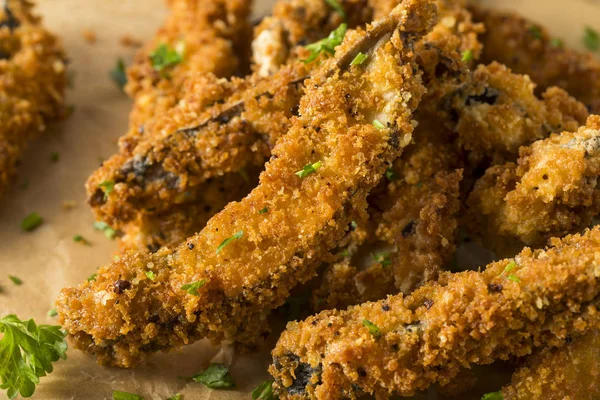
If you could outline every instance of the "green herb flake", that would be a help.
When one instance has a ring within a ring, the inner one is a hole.
[[[501,392],[499,390],[498,392],[488,393],[482,396],[481,400],[504,400],[504,398]]]
[[[90,245],[90,243],[81,235],[78,234],[74,236],[73,239],[74,242],[79,243],[85,245]]]
[[[350,65],[352,66],[356,66],[361,65],[368,59],[368,55],[361,52],[359,52],[353,60]]]
[[[87,279],[88,282],[91,282],[96,281],[98,275],[99,274],[95,273],[93,274],[89,277]]]
[[[165,69],[172,67],[182,62],[183,58],[181,53],[176,50],[169,47],[168,45],[163,43],[158,46],[154,51],[150,53],[150,61],[155,71],[164,72]]]
[[[513,282],[520,283],[521,281],[521,279],[517,276],[515,274],[511,274],[506,278],[509,280]]]
[[[152,271],[146,271],[145,274],[148,278],[149,279],[152,281],[154,281],[156,278],[156,274]]]
[[[189,294],[195,296],[199,296],[199,289],[203,287],[206,283],[208,279],[204,279],[202,280],[183,285],[180,289],[185,291]]]
[[[318,171],[322,166],[322,162],[318,160],[318,162],[311,164],[306,165],[303,169],[295,173],[295,174],[301,178],[304,178]]]
[[[472,61],[474,57],[473,52],[473,51],[469,49],[462,52],[461,58],[463,62],[468,62]]]
[[[561,39],[557,38],[552,38],[550,42],[551,46],[555,47],[560,48],[564,47],[564,43]]]
[[[110,77],[120,90],[124,90],[124,88],[127,83],[127,77],[125,63],[123,59],[119,58],[116,63],[115,67],[110,71]]]
[[[102,181],[98,186],[103,190],[104,194],[104,200],[106,200],[107,199],[109,194],[114,190],[115,182],[110,180],[106,181]]]
[[[115,390],[113,390],[112,394],[113,400],[144,400],[144,397],[139,395],[127,392]]]
[[[310,56],[306,59],[301,61],[307,64],[315,60],[320,54],[325,53],[332,55],[335,54],[335,48],[341,44],[346,33],[347,29],[347,23],[342,23],[339,27],[332,31],[327,38],[321,40],[307,46],[306,45],[306,49],[310,52]]]
[[[270,380],[266,380],[255,388],[251,393],[252,400],[276,400],[276,396],[274,395],[272,386],[274,382]]]
[[[225,365],[216,363],[211,363],[211,365],[204,371],[192,377],[193,381],[203,384],[209,388],[214,389],[229,389],[235,387],[235,383],[229,373],[228,369]]]
[[[183,400],[183,396],[182,395],[178,393],[179,394],[175,394],[175,395],[168,398],[165,400]]]
[[[384,268],[391,265],[392,263],[389,253],[378,253],[380,254],[376,254],[372,255],[372,258],[377,262]]]
[[[517,267],[517,266],[516,262],[513,261],[508,264],[507,265],[503,271],[501,275],[503,274],[507,274],[509,273]]]
[[[17,286],[21,286],[23,283],[23,281],[19,278],[15,276],[11,275],[9,275],[9,279],[13,282],[13,284]]]
[[[53,317],[57,316],[58,314],[57,310],[53,308],[54,309],[49,310],[47,314],[47,316],[52,318]]]
[[[529,31],[533,38],[537,40],[542,38],[542,32],[540,27],[535,25],[533,25],[529,27]]]
[[[370,321],[366,319],[364,319],[362,323],[364,325],[363,326],[367,327],[369,331],[373,336],[378,337],[381,335],[381,331],[379,327]]]
[[[357,229],[358,225],[356,222],[357,221],[351,221],[350,226],[352,229],[353,230]]]
[[[216,251],[216,254],[218,254],[228,245],[234,240],[238,240],[242,238],[244,233],[243,231],[238,231],[232,236],[224,240],[218,247]]]
[[[588,26],[584,30],[583,42],[587,49],[591,51],[597,51],[600,47],[600,36],[598,32],[594,29]]]
[[[268,210],[269,212],[268,207],[265,206],[265,207],[257,212],[260,214],[264,214],[268,212]]]
[[[385,173],[385,175],[386,179],[390,182],[396,181],[398,178],[394,171],[390,168],[388,168]]]
[[[109,239],[113,240],[116,236],[116,231],[107,224],[106,223],[101,221],[96,221],[98,222],[94,222],[93,226],[95,230],[104,232],[105,236]]]
[[[372,124],[376,129],[381,130],[385,128],[385,125],[383,123],[376,119],[377,120],[374,120]]]
[[[21,227],[23,231],[30,232],[34,230],[40,226],[43,222],[43,221],[42,217],[36,212],[34,212],[30,214],[21,222]]]
[[[50,161],[54,163],[58,162],[60,159],[60,154],[57,152],[51,152],[50,155]]]
[[[325,0],[325,1],[331,8],[337,12],[345,19],[346,19],[346,14],[341,4],[336,0]]]
[[[349,250],[347,249],[345,249],[341,251],[340,254],[343,257],[350,257],[350,255],[351,255]]]
[[[39,382],[39,378],[45,376],[53,370],[52,363],[62,359],[66,359],[67,344],[65,340],[66,334],[62,331],[60,326],[38,325],[32,320],[22,321],[15,315],[8,315],[0,320],[0,331],[3,335],[0,341],[0,383],[0,388],[6,389],[8,398],[13,399],[19,394],[23,397],[31,397],[35,391],[35,387]]]

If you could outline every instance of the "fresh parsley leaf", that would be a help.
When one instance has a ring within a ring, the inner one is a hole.
[[[17,286],[19,286],[23,284],[23,281],[19,278],[15,276],[9,275],[9,279]]]
[[[375,254],[372,256],[375,261],[379,263],[382,267],[386,267],[391,265],[392,263],[389,253],[378,253],[380,254]]]
[[[507,274],[509,273],[517,267],[517,266],[516,262],[513,261],[508,264],[507,265],[503,271],[501,275],[506,273]]]
[[[90,243],[81,235],[78,234],[73,237],[74,242],[83,244],[84,245],[89,245]]]
[[[499,392],[488,393],[484,395],[483,396],[481,400],[504,400],[503,396],[500,390]]]
[[[21,226],[22,230],[29,232],[33,231],[43,223],[43,219],[42,218],[37,212],[34,212],[30,214],[22,221]]]
[[[520,283],[521,281],[521,279],[517,276],[515,274],[511,274],[506,278],[509,280],[516,283]]]
[[[196,296],[200,295],[199,294],[198,290],[203,287],[206,283],[208,279],[204,279],[199,281],[187,284],[181,286],[181,290],[185,291],[189,294]]]
[[[385,125],[377,119],[373,121],[373,126],[379,130],[384,129],[385,127]]]
[[[306,165],[303,169],[295,173],[295,174],[301,178],[304,178],[314,173],[319,170],[322,166],[322,162],[318,160],[318,162],[311,164]]]
[[[340,3],[336,0],[325,0],[326,3],[333,9],[337,12],[345,19],[346,19],[346,14],[343,8]]]
[[[112,228],[106,223],[101,221],[96,221],[98,222],[94,222],[93,226],[95,230],[102,231],[104,232],[105,236],[109,239],[114,239],[116,235],[116,231]]]
[[[594,29],[589,26],[585,27],[583,41],[588,50],[593,51],[597,51],[600,47],[600,36],[598,32]]]
[[[561,39],[557,38],[553,38],[552,40],[551,38],[550,44],[554,47],[563,47],[564,45],[564,43]]]
[[[232,236],[224,240],[218,247],[216,251],[216,254],[218,254],[229,244],[234,240],[242,238],[244,233],[243,231],[238,231]]]
[[[156,278],[156,274],[152,271],[146,271],[145,275],[152,281],[154,281]],[[186,290],[185,288],[184,290]]]
[[[51,152],[50,155],[50,161],[54,163],[58,162],[60,159],[60,154],[57,152]]]
[[[212,389],[227,389],[235,387],[235,383],[230,375],[226,366],[222,364],[212,363],[206,370],[192,377],[195,382],[201,383],[208,387]]]
[[[103,190],[104,194],[104,200],[106,200],[107,199],[109,194],[114,190],[115,182],[110,180],[106,181],[104,181],[99,184],[98,186]]]
[[[173,396],[172,396],[165,400],[183,400],[183,396],[182,395],[178,393]]]
[[[268,207],[265,206],[263,209],[259,210],[259,214],[263,214],[268,212],[268,210],[269,212]]]
[[[16,315],[8,315],[0,320],[0,333],[4,334],[0,342],[0,375],[0,389],[6,389],[9,399],[13,399],[19,394],[24,397],[32,396],[40,378],[53,371],[52,363],[62,359],[66,359],[67,344],[65,340],[66,333],[62,332],[60,326],[38,325],[31,319],[27,321],[20,321]]]
[[[462,54],[462,56],[461,58],[463,62],[469,62],[473,60],[474,55],[472,50],[468,49],[469,50],[465,50]]]
[[[379,327],[370,321],[365,319],[362,321],[363,326],[367,327],[369,331],[373,336],[378,337],[381,335],[381,332]]]
[[[251,393],[252,400],[276,400],[276,396],[274,395],[272,386],[274,382],[270,380],[266,380],[255,388]]]
[[[385,173],[385,176],[388,181],[392,182],[398,179],[398,178],[395,173],[391,168],[388,168]]]
[[[53,308],[54,309],[49,310],[47,314],[48,317],[54,317],[58,315],[58,314],[57,310]]]
[[[353,66],[361,65],[368,59],[368,55],[361,52],[359,52],[353,60],[350,65]]]
[[[95,273],[93,274],[88,278],[87,279],[88,282],[96,281],[98,275],[99,274]]]
[[[535,25],[533,25],[529,27],[529,31],[534,39],[541,39],[542,37],[542,32],[540,27]]]
[[[139,395],[122,391],[115,390],[112,391],[113,400],[144,400],[144,397]]]
[[[119,58],[114,68],[110,72],[110,77],[122,91],[127,83],[127,77],[125,64],[123,59]]]
[[[162,43],[154,51],[150,53],[150,60],[154,70],[158,71],[163,73],[166,68],[172,67],[182,62],[183,58],[181,54],[176,50],[171,48],[166,44]]]
[[[326,53],[331,55],[335,54],[335,48],[341,44],[346,33],[347,29],[347,23],[342,23],[339,27],[332,31],[327,38],[321,40],[307,46],[306,45],[306,49],[310,52],[310,56],[306,59],[301,61],[307,64],[313,61],[322,53]]]

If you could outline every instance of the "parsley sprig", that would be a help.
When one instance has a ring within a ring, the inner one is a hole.
[[[193,376],[192,379],[196,382],[201,383],[208,387],[212,389],[229,389],[235,387],[235,383],[233,379],[229,374],[228,369],[224,364],[212,363],[206,370],[200,373]]]
[[[301,61],[307,64],[315,60],[320,54],[324,53],[332,55],[335,54],[335,48],[341,44],[343,40],[347,30],[347,23],[342,23],[339,27],[332,31],[327,38],[318,41],[305,47],[310,52],[310,56],[306,59]]]
[[[318,162],[311,164],[306,165],[302,170],[296,172],[295,174],[301,178],[304,178],[314,173],[319,170],[322,166],[322,162],[318,160]]]
[[[199,289],[203,287],[206,283],[208,279],[202,279],[202,280],[194,282],[181,286],[181,290],[185,291],[189,294],[195,296],[199,296]],[[151,279],[153,278],[148,277]]]
[[[53,371],[52,363],[62,359],[66,359],[67,344],[65,340],[66,334],[61,330],[60,326],[38,325],[31,319],[27,321],[22,321],[15,315],[8,315],[0,320],[0,333],[4,334],[0,342],[0,382],[0,389],[6,389],[9,399],[13,399],[19,394],[24,397],[30,397],[34,392],[40,378]]]
[[[381,331],[380,329],[377,325],[370,321],[366,319],[364,319],[362,323],[365,327],[369,330],[370,334],[377,338],[377,337],[381,336]]]
[[[234,240],[238,240],[242,238],[244,233],[243,231],[238,231],[232,236],[224,240],[218,247],[216,251],[216,254],[218,254],[228,245]]]
[[[500,390],[499,392],[488,393],[484,395],[483,396],[481,400],[503,400],[504,398]]]
[[[112,397],[113,395],[113,400],[144,400],[144,397],[139,395],[127,392],[115,390],[113,390]]]
[[[589,26],[585,27],[583,41],[588,50],[592,51],[596,51],[600,49],[600,34],[594,29]]]
[[[119,89],[123,90],[127,83],[127,79],[125,63],[123,59],[119,58],[114,68],[110,72],[110,76],[111,78],[119,88]]]
[[[266,380],[254,389],[251,393],[252,400],[276,400],[276,396],[274,395],[272,386],[274,382],[270,380]]]
[[[164,75],[165,74],[165,70],[178,64],[182,62],[183,56],[180,52],[175,49],[171,48],[166,44],[162,43],[154,51],[150,53],[150,60],[152,65],[154,69]]]

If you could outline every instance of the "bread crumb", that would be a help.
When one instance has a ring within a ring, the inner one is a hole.
[[[84,29],[82,32],[82,36],[85,41],[89,44],[95,44],[97,40],[97,36],[96,36],[95,32],[92,31],[88,29]]]
[[[66,200],[62,202],[62,206],[65,211],[68,211],[76,207],[76,203],[74,201],[70,201]]]
[[[126,34],[120,37],[120,44],[125,47],[129,47],[134,48],[140,47],[144,44],[141,40],[136,38],[129,34]]]

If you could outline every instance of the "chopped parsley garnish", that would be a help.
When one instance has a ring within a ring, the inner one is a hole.
[[[84,245],[89,245],[90,243],[81,235],[78,234],[73,237],[74,242],[83,244]]]
[[[166,69],[170,67],[174,66],[182,62],[183,58],[181,54],[176,50],[171,48],[166,44],[162,43],[154,51],[150,53],[150,60],[154,70],[158,71],[162,73]]]
[[[385,125],[377,119],[373,121],[373,126],[379,130],[384,129],[385,127]]]
[[[483,396],[481,400],[504,400],[502,393],[499,390],[498,392],[488,393]]]
[[[462,53],[462,57],[461,58],[463,62],[469,62],[473,60],[474,54],[473,56],[473,51],[469,49],[470,50],[466,50]]]
[[[228,368],[223,364],[211,363],[211,365],[204,371],[192,377],[195,382],[201,383],[208,387],[212,389],[227,389],[235,387],[235,383],[232,378],[229,374]]]
[[[359,52],[353,60],[350,65],[353,66],[361,65],[368,59],[368,55],[361,52]]]
[[[198,290],[203,287],[206,283],[208,279],[204,279],[199,281],[198,281],[181,286],[181,290],[187,291],[186,292],[191,295],[198,296],[199,296],[199,294]]]
[[[58,314],[57,310],[53,308],[54,309],[49,310],[47,314],[48,317],[54,317],[58,315]]]
[[[343,249],[345,250],[342,250],[339,254],[344,257],[350,257],[350,251],[347,249]]]
[[[123,59],[119,58],[114,68],[110,72],[110,77],[122,91],[127,83],[127,78],[125,64]]]
[[[502,274],[509,273],[516,268],[517,265],[516,262],[513,261],[508,264],[507,265],[503,271]]]
[[[589,26],[585,27],[583,41],[586,47],[591,51],[597,51],[600,47],[600,36],[598,32],[594,29]]]
[[[309,63],[315,60],[320,54],[324,52],[331,55],[335,54],[335,48],[341,44],[346,33],[347,29],[347,24],[341,23],[339,27],[332,31],[327,38],[321,40],[307,46],[306,45],[306,49],[310,52],[310,56],[301,62]]]
[[[60,154],[57,152],[51,152],[50,155],[50,161],[55,163],[59,161],[60,159]]]
[[[375,261],[379,263],[382,267],[386,267],[391,265],[392,263],[389,253],[381,253],[377,254],[373,254],[372,256]]]
[[[53,370],[52,363],[62,359],[66,359],[67,344],[65,340],[66,334],[62,331],[60,326],[38,325],[31,319],[27,321],[20,321],[16,315],[8,315],[0,320],[0,331],[3,335],[0,341],[0,382],[0,388],[7,390],[8,398],[13,399],[19,394],[24,397],[31,397],[35,391],[35,387],[39,382],[39,378],[45,376]]]
[[[387,180],[391,182],[396,180],[398,179],[394,171],[390,168],[388,168],[385,173],[385,176]]]
[[[336,0],[325,0],[326,3],[333,9],[341,15],[344,19],[346,18],[346,14],[343,8],[340,3]]]
[[[314,173],[319,170],[322,166],[322,162],[318,160],[318,162],[311,164],[306,165],[303,169],[295,173],[295,174],[301,178],[304,178]]]
[[[257,213],[262,214],[267,213],[269,211],[268,208],[269,207],[264,207],[263,209],[259,210],[259,212]]]
[[[112,391],[113,400],[144,400],[144,397],[139,395],[127,392],[115,390]]]
[[[183,396],[182,395],[178,393],[173,396],[172,396],[165,400],[182,400],[183,398]]]
[[[88,278],[87,279],[88,282],[96,281],[98,275],[99,274],[95,273],[93,274]]]
[[[102,231],[104,232],[105,236],[109,239],[114,239],[116,235],[116,231],[107,224],[106,223],[101,221],[96,221],[98,222],[94,222],[93,226],[95,230]]]
[[[534,39],[541,39],[542,37],[542,32],[539,26],[533,25],[529,27],[529,31]]]
[[[356,222],[357,221],[351,221],[350,225],[353,230],[357,229],[358,225]]]
[[[107,199],[109,194],[114,190],[115,182],[110,180],[106,181],[104,181],[99,184],[98,186],[103,190],[104,194],[104,200],[106,200]]]
[[[218,254],[228,245],[234,240],[238,240],[242,238],[244,233],[243,231],[238,231],[232,236],[224,240],[218,247],[216,251],[216,254]]]
[[[9,275],[9,279],[17,286],[19,286],[23,284],[23,281],[19,278],[15,276]]]
[[[252,400],[276,400],[276,396],[274,395],[272,386],[274,382],[270,380],[266,380],[254,389],[251,393]]]
[[[146,271],[145,275],[152,281],[154,281],[156,278],[156,274],[152,271]],[[184,290],[186,290],[185,288]]]
[[[381,335],[381,331],[379,327],[370,321],[365,319],[362,321],[363,326],[367,327],[369,331],[373,336],[378,337]]]
[[[36,212],[34,212],[30,214],[22,221],[21,226],[22,230],[27,231],[25,232],[30,232],[34,230],[40,226],[43,222],[43,221],[42,217]]]
[[[511,274],[506,278],[509,280],[513,282],[520,283],[521,281],[521,279],[517,276],[515,274]]]
[[[561,39],[557,38],[553,38],[552,40],[551,38],[550,44],[554,47],[563,47],[564,45],[564,43]]]

